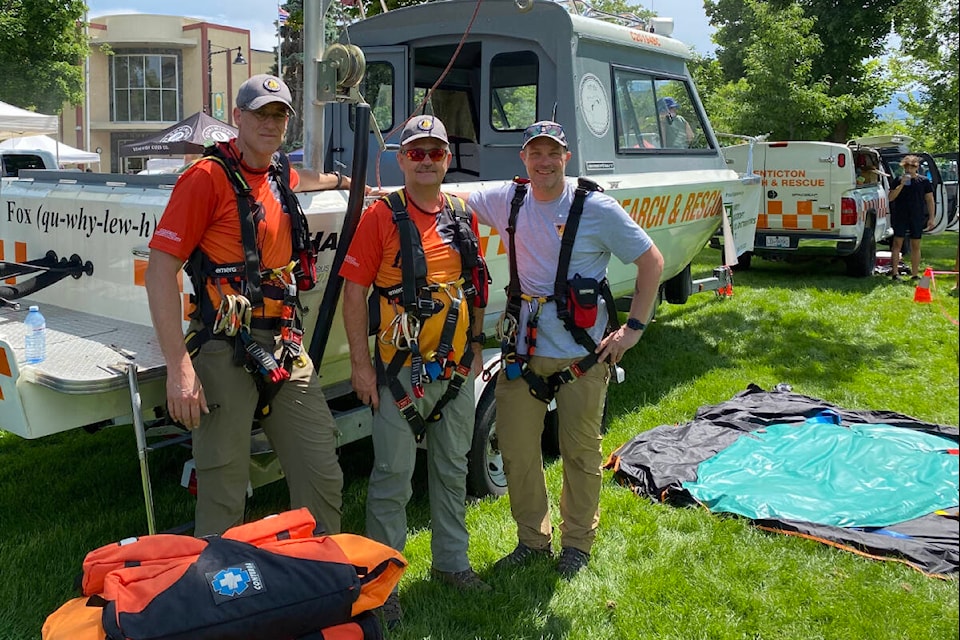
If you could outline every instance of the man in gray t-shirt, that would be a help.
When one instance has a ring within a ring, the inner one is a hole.
[[[608,310],[601,298],[595,323],[587,331],[598,346],[599,362],[569,383],[561,384],[556,392],[561,456],[565,468],[560,509],[561,553],[557,570],[565,577],[571,577],[587,564],[599,519],[599,496],[602,478],[601,423],[610,369],[639,339],[653,310],[664,259],[647,234],[629,217],[616,200],[600,192],[590,192],[585,200],[567,275],[603,280],[611,255],[639,267],[628,323],[604,337]],[[518,213],[515,232],[516,260],[520,289],[524,296],[516,338],[518,359],[542,380],[566,370],[589,354],[557,316],[553,295],[562,237],[577,185],[564,174],[571,156],[561,124],[543,121],[526,128],[521,156],[531,183]],[[536,557],[552,556],[549,508],[541,458],[540,441],[547,404],[531,395],[526,377],[509,377],[503,368],[496,381],[497,433],[504,464],[513,516],[518,525],[517,548],[498,562],[498,566],[520,565]],[[496,229],[505,244],[509,244],[508,219],[516,185],[512,183],[472,193],[468,202],[481,222]],[[534,353],[527,342],[527,326],[533,317],[539,323]]]

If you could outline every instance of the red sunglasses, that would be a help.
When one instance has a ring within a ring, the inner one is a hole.
[[[435,148],[428,151],[423,149],[414,148],[406,151],[403,153],[413,162],[421,162],[428,156],[432,162],[439,162],[445,158],[448,150],[440,148]]]

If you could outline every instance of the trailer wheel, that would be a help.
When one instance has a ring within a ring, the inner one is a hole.
[[[875,272],[876,261],[877,245],[874,232],[872,225],[865,225],[860,245],[857,250],[846,258],[846,271],[849,276],[861,278],[871,276]]]
[[[753,253],[752,251],[748,251],[738,256],[737,263],[730,268],[734,271],[746,271],[750,270]]]
[[[671,304],[685,304],[692,292],[691,267],[688,263],[682,271],[665,283],[663,288],[666,301]]]
[[[467,492],[473,496],[479,498],[504,495],[507,490],[505,474],[496,434],[495,377],[484,390],[475,412],[475,424],[472,445],[468,455]]]

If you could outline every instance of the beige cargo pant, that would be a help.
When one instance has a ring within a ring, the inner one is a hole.
[[[559,442],[563,468],[563,479],[560,503],[561,547],[573,547],[589,553],[595,536],[599,518],[599,497],[602,479],[601,423],[609,376],[609,366],[599,362],[577,381],[561,385],[556,397],[559,422]],[[552,531],[541,449],[541,436],[547,405],[530,394],[526,381],[520,378],[510,381],[501,370],[495,391],[497,414],[496,430],[504,465],[512,514],[517,524],[519,541],[536,550],[550,547]],[[546,377],[567,367],[578,359],[561,359],[533,356],[528,364],[538,376]]]

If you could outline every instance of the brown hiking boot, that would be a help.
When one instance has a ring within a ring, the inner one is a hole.
[[[553,554],[550,548],[536,549],[528,546],[520,542],[514,550],[496,562],[494,565],[494,570],[502,570],[506,568],[514,568],[541,559],[552,559]]]
[[[394,629],[401,624],[403,613],[399,598],[397,593],[390,593],[383,605],[376,610],[380,616],[385,627],[390,630]]]
[[[480,591],[484,592],[493,590],[490,586],[481,580],[472,568],[457,572],[445,572],[432,568],[431,571],[431,577],[435,580],[442,582],[461,591]]]

